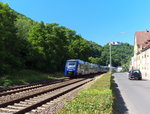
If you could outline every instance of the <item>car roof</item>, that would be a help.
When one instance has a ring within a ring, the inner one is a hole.
[[[140,69],[133,69],[130,71],[138,71],[136,70],[140,71]]]

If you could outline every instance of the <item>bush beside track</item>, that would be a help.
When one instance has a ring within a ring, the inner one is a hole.
[[[91,86],[89,89],[85,90],[78,94],[76,98],[65,106],[60,112],[57,113],[62,114],[74,114],[78,113],[83,114],[110,114],[114,113],[117,114],[118,112],[115,97],[113,84],[114,82],[110,73],[106,73],[92,85]]]
[[[6,77],[6,75],[0,78],[0,86],[6,86],[17,85],[26,84],[39,81],[44,80],[55,78],[64,77],[64,74],[63,73],[59,73],[49,74],[39,72],[31,70],[22,70],[20,71],[15,73],[11,75],[7,75]]]

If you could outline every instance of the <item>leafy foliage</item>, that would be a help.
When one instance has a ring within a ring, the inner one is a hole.
[[[112,61],[112,66],[116,66],[114,67],[121,66],[126,66],[124,67],[128,68],[130,59],[133,55],[133,46],[128,44],[129,43],[122,43],[122,44],[118,46],[114,46],[110,47],[113,49],[111,49]],[[109,47],[109,45],[108,44],[104,46],[102,51],[101,62],[103,65],[108,65],[109,63],[109,58],[110,57],[109,53],[110,55],[109,50],[110,52]]]
[[[2,4],[0,1],[0,74],[5,73],[5,72],[9,73],[14,66],[15,68],[21,65],[20,63],[20,59],[18,53],[19,55],[18,51],[19,53],[19,48],[20,40],[17,38],[15,32],[16,34],[16,29],[14,24],[16,17],[16,16],[13,11],[9,8],[7,4]]]
[[[5,75],[5,77],[0,77],[0,86],[5,86],[18,85],[32,83],[37,82],[43,80],[48,80],[53,78],[57,78],[64,77],[64,74],[62,73],[57,73],[59,72],[51,74],[47,73],[37,72],[39,71],[27,70],[20,70],[22,71],[18,71],[17,73],[14,73],[10,75]]]

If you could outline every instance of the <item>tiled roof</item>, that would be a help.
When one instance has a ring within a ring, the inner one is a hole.
[[[137,40],[137,45],[138,45],[143,48],[144,48],[149,45],[150,45],[149,41],[150,43],[150,31],[137,31],[136,33],[135,31],[136,42]]]

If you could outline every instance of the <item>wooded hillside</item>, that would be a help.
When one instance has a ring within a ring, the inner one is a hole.
[[[8,4],[4,4],[0,1],[0,74],[8,74],[18,70],[25,69],[29,69],[36,70],[44,72],[56,72],[63,71],[65,62],[68,59],[79,59],[99,64],[104,65],[108,65],[109,49],[108,44],[103,47],[93,42],[85,40],[82,36],[77,34],[76,31],[70,29],[66,27],[62,26],[57,23],[51,23],[37,22],[23,15],[16,12],[9,7]],[[119,47],[112,47],[112,62],[114,66],[122,65],[127,64],[133,52],[133,46],[123,42],[123,45]]]

